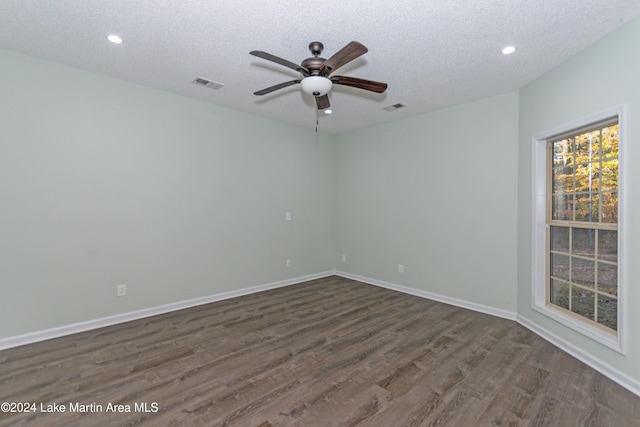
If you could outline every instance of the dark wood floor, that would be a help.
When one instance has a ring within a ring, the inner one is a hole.
[[[640,426],[640,399],[514,322],[337,277],[332,277],[233,299],[0,352],[0,402],[37,403],[36,413],[0,413],[0,425],[65,426],[119,425],[352,426],[440,425],[445,426]],[[66,409],[65,413],[42,413],[41,409],[53,409],[54,403]],[[119,408],[130,412],[107,412]]]

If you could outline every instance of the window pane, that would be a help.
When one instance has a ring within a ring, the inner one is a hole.
[[[598,290],[617,296],[617,265],[607,264],[599,262],[598,265]]]
[[[576,163],[591,161],[593,158],[597,158],[599,155],[600,143],[599,141],[600,131],[596,129],[596,131],[584,133],[575,137],[575,141]]]
[[[571,302],[571,311],[589,319],[594,320],[594,306],[595,296],[594,292],[574,287],[573,288],[571,294],[572,299]]]
[[[569,284],[556,280],[551,279],[550,288],[550,301],[551,303],[569,310]]]
[[[617,223],[618,219],[618,194],[616,193],[602,192],[602,222],[609,223]]]
[[[572,143],[572,139],[566,139],[553,143],[553,167],[569,165],[573,162]]]
[[[595,191],[600,187],[599,176],[599,172],[600,168],[598,163],[590,163],[586,164],[581,164],[575,167],[575,192],[584,192]]]
[[[569,227],[565,227],[551,226],[550,228],[551,244],[550,242],[551,247],[550,248],[552,251],[569,252]]]
[[[573,182],[573,168],[570,167],[554,168],[552,174],[552,189],[553,193],[568,193],[572,192],[574,187]]]
[[[617,231],[603,230],[598,230],[598,258],[604,260],[615,262],[617,262]]]
[[[586,260],[578,258],[572,257],[571,260],[571,282],[592,288],[595,286],[595,262],[590,260]]]
[[[575,221],[598,222],[599,214],[599,197],[597,193],[590,194],[576,194],[575,215]]]
[[[557,278],[569,281],[569,256],[565,255],[557,254],[551,254],[551,275],[555,278]]]
[[[572,212],[573,208],[573,195],[560,195],[552,197],[552,218],[555,220],[572,220],[573,216]]]
[[[602,166],[602,190],[617,190],[618,186],[618,159],[612,159],[603,161]]]
[[[618,134],[619,126],[617,125],[602,128],[602,148],[603,158],[618,157]]]
[[[597,322],[602,325],[606,326],[614,330],[617,330],[617,304],[618,302],[616,298],[612,298],[602,295],[598,295],[598,317]]]
[[[591,167],[589,171],[591,180],[589,184],[592,191],[596,191],[600,189],[601,185],[600,175],[600,164],[598,163],[590,163]]]
[[[572,228],[572,254],[589,257],[595,257],[595,239],[596,231],[592,229],[576,228]]]

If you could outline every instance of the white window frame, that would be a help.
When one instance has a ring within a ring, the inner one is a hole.
[[[532,140],[532,255],[532,309],[624,355],[627,330],[625,316],[627,302],[624,270],[626,254],[624,242],[625,216],[624,204],[626,198],[625,185],[625,145],[626,105],[621,105],[558,127],[534,136]],[[614,117],[618,119],[618,136],[619,140],[618,163],[618,284],[617,333],[610,333],[547,305],[547,291],[546,268],[548,258],[546,242],[547,172],[549,167],[547,153],[547,141],[555,136],[564,134]]]

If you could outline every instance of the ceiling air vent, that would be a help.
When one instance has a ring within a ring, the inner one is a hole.
[[[400,103],[397,103],[395,104],[384,107],[383,106],[383,110],[388,111],[392,111],[405,107],[405,105]]]
[[[216,90],[220,89],[223,85],[223,84],[211,81],[203,78],[197,77],[191,82],[197,85],[203,86]]]

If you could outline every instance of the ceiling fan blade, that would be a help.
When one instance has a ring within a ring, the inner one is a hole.
[[[261,96],[272,92],[292,85],[300,83],[301,81],[299,78],[298,80],[294,80],[281,83],[261,90],[254,92],[254,96],[255,95]]]
[[[292,69],[301,73],[306,76],[310,74],[309,70],[299,65],[289,61],[268,53],[263,51],[251,51],[250,54],[276,63]]]
[[[345,85],[378,93],[382,93],[387,89],[387,85],[388,84],[359,78],[344,76],[335,76],[331,77],[331,81],[335,84]]]
[[[330,107],[330,103],[329,100],[328,95],[322,95],[324,96],[315,97],[318,110],[324,110]]]
[[[325,76],[329,75],[332,71],[337,69],[367,52],[368,50],[365,46],[357,42],[352,41],[323,63],[320,71],[321,75]]]

